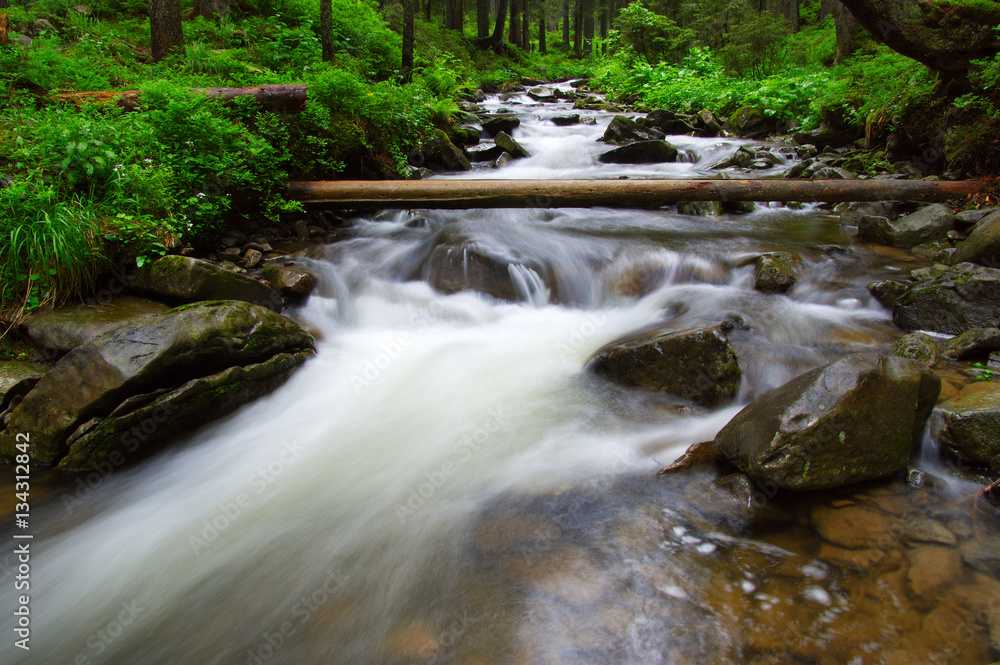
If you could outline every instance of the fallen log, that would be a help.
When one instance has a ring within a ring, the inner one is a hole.
[[[269,110],[282,113],[294,113],[300,111],[307,101],[308,84],[291,84],[289,85],[267,85],[235,88],[229,87],[192,88],[192,92],[201,93],[212,99],[223,101],[230,101],[238,97],[251,96]],[[136,110],[140,104],[140,93],[137,89],[127,91],[98,91],[63,93],[54,96],[55,100],[78,104],[91,103],[104,103],[113,102],[127,110]]]
[[[849,180],[542,180],[433,179],[414,181],[293,181],[288,184],[288,197],[297,200],[353,209],[422,208],[428,209],[566,207],[656,208],[681,201],[782,201],[827,202],[888,200],[929,202],[970,197],[993,185],[994,181]]]

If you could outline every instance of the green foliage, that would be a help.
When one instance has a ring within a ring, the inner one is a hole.
[[[665,61],[678,62],[687,50],[694,36],[694,31],[680,27],[669,17],[654,13],[646,9],[639,0],[635,0],[624,9],[614,21],[613,29],[609,34],[609,45],[614,52],[629,49],[650,63]]]
[[[719,50],[720,58],[727,68],[741,75],[761,78],[773,73],[778,69],[784,50],[784,44],[787,32],[783,19],[769,12],[761,12],[755,15],[751,12],[725,33],[726,43]]]
[[[832,16],[827,16],[822,24],[811,26],[806,26],[800,31],[789,36],[785,41],[786,49],[785,56],[788,64],[794,66],[805,66],[810,67],[831,66],[835,60],[836,52],[836,33]]]

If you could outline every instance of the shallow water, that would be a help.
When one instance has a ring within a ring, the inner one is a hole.
[[[888,482],[843,493],[842,501],[870,505],[906,526],[886,544],[853,548],[878,559],[857,569],[836,558],[812,520],[829,496],[776,505],[772,531],[750,533],[713,498],[712,479],[657,480],[653,474],[694,442],[710,439],[745,403],[809,369],[853,351],[883,351],[900,334],[864,285],[923,265],[908,254],[853,244],[837,217],[814,205],[795,210],[774,203],[742,215],[695,217],[664,210],[556,209],[388,212],[357,220],[349,239],[299,258],[322,279],[319,292],[291,315],[317,334],[319,352],[281,389],[140,464],[98,481],[84,493],[72,478],[33,504],[32,653],[3,648],[3,663],[477,663],[900,662],[892,657],[962,663],[989,656],[977,612],[990,607],[916,596],[907,576],[929,546],[961,551],[994,542],[991,512],[974,520],[970,485],[955,481],[909,511],[918,489]],[[745,377],[737,403],[710,412],[609,384],[584,369],[595,352],[616,339],[647,329],[679,330],[728,322]],[[546,118],[568,112],[569,104],[534,106],[518,95],[503,104],[523,118],[514,135],[534,156],[500,170],[478,169],[471,178],[701,177],[746,140],[671,138],[691,161],[638,168],[598,164],[599,138],[612,115],[593,113],[597,124],[557,128]],[[521,300],[508,303],[470,292],[442,295],[424,281],[427,257],[443,237],[460,237],[508,260]],[[801,259],[798,284],[784,296],[754,292],[752,258],[764,251],[790,251]],[[957,615],[968,628],[954,653],[939,650],[931,632]],[[959,556],[956,583],[990,589],[990,576]],[[911,532],[938,521],[955,539],[950,545]]]

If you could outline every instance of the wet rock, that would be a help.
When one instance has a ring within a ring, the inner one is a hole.
[[[292,321],[262,307],[239,301],[218,301],[184,306],[121,327],[68,352],[33,388],[11,415],[11,428],[32,433],[31,457],[36,464],[60,463],[64,468],[83,468],[106,458],[115,451],[126,456],[140,448],[165,442],[181,428],[194,427],[236,407],[282,381],[313,347],[313,339]],[[191,410],[181,406],[187,399],[187,383],[227,372],[220,384],[201,389],[198,408]],[[122,431],[113,423],[149,407],[155,409]],[[13,453],[13,436],[1,434],[0,452],[6,460]],[[71,462],[60,462],[69,451],[68,441],[84,426]],[[163,395],[180,390],[175,402],[162,402]],[[124,435],[137,425],[142,437]],[[227,402],[227,389],[236,399]],[[251,365],[265,365],[251,371]]]
[[[740,146],[733,155],[715,164],[711,168],[717,170],[728,168],[749,168],[755,159],[755,155],[750,149],[745,146]]]
[[[977,223],[975,227],[966,239],[958,245],[953,259],[953,263],[971,262],[994,268],[1000,268],[1000,210],[987,216]]]
[[[677,203],[678,213],[687,215],[709,217],[719,216],[725,213],[722,202],[718,201],[683,201]]]
[[[609,144],[622,145],[639,141],[658,141],[665,138],[665,134],[660,130],[650,127],[645,127],[625,116],[618,115],[614,117],[603,135],[603,140]],[[664,161],[674,161],[672,160],[660,160]]]
[[[723,127],[725,131],[743,138],[761,139],[775,133],[778,124],[774,118],[766,116],[763,109],[759,107],[744,106],[733,112],[728,119]]]
[[[993,327],[988,328],[974,328],[945,342],[944,349],[944,356],[960,360],[988,355],[993,352],[1000,351],[1000,329]]]
[[[220,267],[208,261],[189,257],[172,255],[163,257],[153,263],[138,269],[129,276],[128,285],[131,290],[157,298],[169,303],[183,303],[212,300],[238,300],[253,303],[280,312],[282,305],[280,295],[269,287],[244,275]]]
[[[912,333],[902,337],[892,344],[891,351],[897,356],[915,360],[926,366],[933,366],[938,361],[938,345],[936,340],[932,337],[923,333]]]
[[[736,396],[742,375],[735,353],[727,338],[719,328],[702,329],[649,335],[613,344],[598,352],[591,364],[592,370],[618,383],[673,395],[705,407],[714,407],[731,400]]]
[[[675,162],[679,151],[666,141],[658,140],[649,141],[637,141],[602,154],[598,158],[601,163],[628,164],[641,164],[652,163]]]
[[[505,132],[499,132],[494,138],[495,145],[508,154],[514,159],[526,158],[530,153]]]
[[[53,355],[61,355],[103,334],[130,322],[164,312],[169,308],[164,304],[138,297],[124,296],[110,300],[105,304],[68,306],[29,316],[21,325],[21,331],[35,346],[52,351]]]
[[[900,523],[898,518],[871,506],[853,503],[842,507],[820,506],[813,509],[811,515],[813,526],[824,540],[834,545],[849,549],[888,549],[896,543]]]
[[[710,110],[704,110],[696,114],[695,119],[695,126],[699,136],[706,137],[718,137],[722,132],[722,127],[718,120]]]
[[[430,132],[430,138],[426,140],[421,151],[410,158],[410,165],[417,167],[426,167],[436,171],[467,171],[472,169],[468,159],[460,149],[453,144],[446,133],[438,128]]]
[[[542,88],[533,88],[527,92],[528,95],[533,101],[541,103],[553,103],[558,101],[558,97],[550,91],[547,91]]]
[[[1000,453],[1000,384],[992,382],[978,382],[967,385],[956,395],[938,405],[931,418],[931,436],[936,439],[952,454],[961,459],[985,465]]]
[[[995,296],[1000,290],[1000,270],[967,263],[962,263],[949,269],[942,270],[917,283],[896,299],[893,305],[893,320],[898,327],[910,330],[925,330],[959,335],[970,328],[983,327],[996,327],[1000,319],[1000,300]]]
[[[240,263],[242,259],[240,248],[236,247],[228,247],[218,252],[218,256],[219,260],[231,263]]]
[[[953,548],[933,545],[928,545],[915,548],[910,555],[910,566],[907,574],[908,588],[918,608],[927,609],[934,605],[936,592],[953,584],[963,573],[962,557],[959,551]]]
[[[956,223],[964,227],[972,226],[993,213],[1000,212],[1000,208],[993,207],[976,210],[967,210],[956,213]]]
[[[495,162],[504,152],[503,148],[496,145],[469,151],[467,153],[470,162],[487,162],[485,161]]]
[[[819,168],[810,175],[811,179],[828,180],[836,180],[840,179],[849,180],[857,179],[857,175],[843,168],[835,167],[825,166]]]
[[[249,249],[244,253],[243,260],[243,267],[247,269],[253,269],[260,263],[263,257],[262,253],[255,249]]]
[[[940,204],[932,204],[921,209],[916,212],[894,220],[877,216],[863,216],[858,225],[858,236],[860,240],[879,243],[902,248],[910,248],[920,244],[944,238],[954,227],[955,217],[950,209]]]
[[[798,132],[792,135],[796,144],[815,146],[819,151],[828,148],[842,148],[852,145],[859,137],[858,131],[854,129],[836,129],[826,126],[822,126],[810,132]]]
[[[490,249],[460,236],[444,233],[437,240],[437,244],[420,270],[420,275],[439,291],[448,294],[468,290],[484,293],[503,300],[515,301],[519,299],[519,293],[511,277],[510,268],[515,262],[512,257],[501,255]]]
[[[947,527],[938,521],[920,516],[915,516],[906,521],[904,532],[905,539],[912,543],[923,543],[953,546],[957,544],[957,538]]]
[[[796,282],[796,277],[789,263],[777,255],[767,254],[758,257],[754,263],[754,289],[766,293],[786,293]]]
[[[276,266],[267,266],[262,272],[262,276],[269,281],[273,288],[283,294],[291,296],[305,296],[312,292],[318,284],[317,278],[311,273],[301,269]]]
[[[500,114],[496,115],[490,115],[482,117],[482,125],[485,134],[490,137],[494,137],[501,132],[509,134],[520,125],[520,119],[508,114]]]
[[[906,469],[912,446],[919,436],[940,389],[940,380],[913,361],[870,353],[851,355],[807,373],[762,396],[742,410],[719,432],[714,445],[716,452],[756,480],[795,490],[825,489],[890,476]]]
[[[555,116],[549,119],[557,126],[564,127],[579,124],[581,118],[580,114],[569,114],[571,115],[559,116]]]
[[[492,166],[494,168],[504,168],[510,165],[514,160],[510,153],[504,151],[496,160]]]
[[[879,280],[868,284],[867,289],[882,305],[888,308],[892,307],[897,298],[907,291],[911,285],[907,283],[896,280]]]
[[[0,431],[5,428],[11,412],[37,383],[40,378],[48,371],[48,367],[39,363],[20,361],[0,361]]]

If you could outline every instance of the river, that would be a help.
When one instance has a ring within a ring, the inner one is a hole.
[[[919,661],[933,646],[923,638],[928,607],[886,600],[877,618],[863,602],[899,576],[844,572],[820,554],[820,540],[802,519],[772,532],[745,533],[706,508],[698,485],[657,480],[654,473],[694,442],[710,439],[745,403],[805,371],[853,351],[884,351],[900,333],[864,285],[924,265],[907,252],[853,243],[835,214],[817,204],[793,208],[775,203],[741,215],[683,216],[675,210],[533,209],[385,212],[356,220],[349,238],[299,259],[321,278],[320,290],[290,315],[316,334],[319,352],[279,390],[179,443],[80,492],[77,485],[50,493],[33,508],[32,652],[3,647],[2,663],[228,664],[413,663],[779,663],[875,663],[894,650]],[[609,383],[584,369],[600,347],[635,331],[685,329],[734,322],[733,341],[745,376],[737,403],[707,412]],[[455,177],[564,178],[712,177],[714,164],[749,141],[672,137],[684,161],[632,167],[597,163],[610,113],[580,112],[597,122],[557,128],[549,118],[572,112],[568,103],[539,105],[516,95],[485,102],[486,109],[509,108],[523,123],[512,135],[533,155],[498,171],[484,167]],[[469,292],[442,295],[419,276],[432,249],[445,237],[469,240],[508,260],[521,299],[509,303]],[[765,251],[786,251],[801,257],[798,284],[784,296],[754,292],[751,258]],[[910,496],[912,489],[901,482],[869,490],[890,500]],[[960,500],[972,487],[957,484],[946,500]],[[9,641],[12,614],[4,611],[4,634]],[[901,543],[882,554],[901,557]]]

